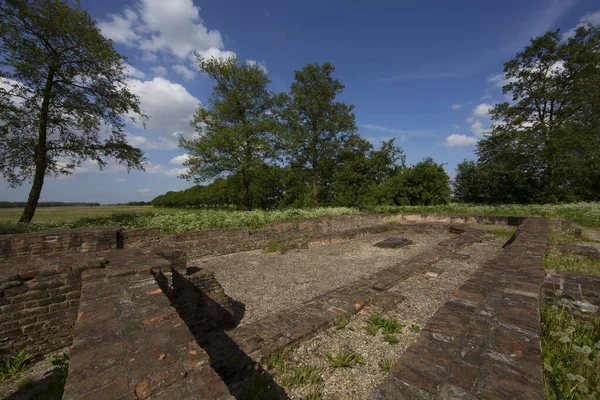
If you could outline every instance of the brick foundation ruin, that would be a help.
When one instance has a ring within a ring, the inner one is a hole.
[[[405,353],[373,395],[374,399],[495,398],[543,398],[539,321],[539,304],[542,293],[551,297],[559,288],[564,295],[599,303],[597,279],[566,274],[545,274],[541,264],[547,247],[548,225],[545,219],[505,217],[438,215],[358,215],[276,223],[254,232],[244,228],[207,230],[175,235],[162,235],[157,228],[123,229],[117,227],[87,228],[56,232],[0,236],[0,356],[21,350],[40,355],[71,345],[71,360],[63,399],[129,399],[133,398],[230,399],[230,384],[237,374],[269,355],[289,345],[304,341],[330,326],[333,319],[352,315],[370,304],[385,304],[403,301],[388,289],[413,275],[435,271],[434,263],[445,258],[457,258],[456,251],[481,239],[485,232],[466,227],[469,222],[519,225],[506,251],[480,268],[429,321],[416,341]],[[459,224],[451,231],[456,234],[425,252],[359,280],[331,290],[297,306],[239,326],[239,305],[227,296],[212,273],[189,264],[188,260],[211,255],[221,255],[264,248],[270,241],[300,239],[302,243],[315,245],[357,238],[389,230],[448,230],[452,224]],[[394,220],[404,225],[383,224]]]

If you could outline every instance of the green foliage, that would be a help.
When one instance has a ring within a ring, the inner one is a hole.
[[[416,323],[412,323],[410,327],[409,328],[410,331],[414,333],[420,333],[421,329]]]
[[[389,333],[384,333],[384,335],[383,337],[386,342],[388,342],[388,344],[393,345],[399,343],[399,339],[396,335]]]
[[[212,93],[206,105],[200,104],[192,122],[200,136],[188,140],[180,135],[179,144],[191,156],[183,163],[190,171],[181,177],[199,182],[225,175],[237,175],[236,190],[240,195],[239,204],[242,209],[251,209],[250,193],[252,181],[258,176],[266,161],[271,160],[275,157],[275,135],[278,125],[271,111],[275,105],[275,97],[267,90],[267,85],[270,81],[267,74],[257,63],[240,63],[237,57],[222,59],[214,58],[206,59],[196,53],[199,69],[215,82]]]
[[[510,237],[514,234],[514,230],[504,229],[498,228],[500,229],[495,229],[487,230],[487,233],[493,235],[500,237]]]
[[[561,252],[554,248],[550,248],[546,253],[544,263],[545,268],[561,270],[585,275],[600,276],[600,260],[581,255],[566,253],[568,254],[561,254]]]
[[[283,386],[288,387],[299,387],[311,384],[317,384],[322,382],[321,369],[319,369],[309,365],[302,365],[291,372],[289,375],[285,376],[281,379]]]
[[[381,359],[378,364],[380,368],[383,372],[389,373],[391,370],[393,364],[392,360],[388,359]]]
[[[565,306],[561,304],[543,304],[541,308],[542,352],[544,379],[545,397],[549,400],[592,399],[600,397],[600,317],[596,316],[574,319]]]
[[[363,357],[358,353],[350,349],[344,349],[337,352],[333,354],[329,353],[326,354],[327,361],[329,366],[333,368],[351,368],[357,364],[363,364]]]
[[[288,242],[285,240],[271,240],[267,245],[263,251],[265,252],[263,253],[273,253],[277,252],[282,244]]]
[[[317,207],[319,200],[319,188],[324,182],[325,176],[330,170],[331,164],[345,139],[356,131],[355,117],[352,111],[354,107],[334,100],[340,95],[344,87],[337,79],[333,78],[334,66],[327,62],[323,64],[308,64],[300,70],[295,71],[295,80],[291,86],[289,94],[282,95],[280,99],[282,106],[279,113],[279,118],[283,121],[284,133],[282,137],[282,148],[287,159],[292,163],[307,171],[311,188],[312,206]]]
[[[341,317],[333,320],[333,324],[336,329],[339,330],[343,329],[347,326],[350,321],[349,318],[345,317]]]
[[[4,362],[0,366],[0,383],[8,379],[11,379],[17,376],[21,373],[29,368],[33,359],[33,355],[22,350],[16,354],[10,357]]]
[[[113,158],[130,169],[143,169],[144,153],[129,145],[124,132],[125,118],[129,116],[142,116],[138,99],[125,84],[125,59],[114,50],[112,42],[104,37],[88,13],[80,8],[79,3],[65,0],[43,1],[7,0],[0,3],[0,79],[8,83],[0,89],[0,119],[3,123],[0,133],[0,171],[11,186],[18,186],[28,179],[33,181],[27,205],[21,218],[21,222],[30,222],[33,217],[42,188],[45,174],[55,176],[69,174],[85,160],[92,159],[101,168],[106,165],[106,158]]]
[[[283,372],[285,369],[285,364],[288,358],[290,353],[293,349],[292,346],[286,346],[286,347],[275,353],[268,356],[262,363],[263,367],[269,370],[273,370],[279,372]]]
[[[391,338],[393,334],[399,332],[404,326],[398,322],[398,321],[391,317],[386,318],[381,315],[377,314],[372,314],[368,320],[365,329],[367,334],[373,336],[377,335],[382,328],[384,335],[389,335],[391,340],[395,340]]]
[[[498,104],[490,112],[495,122],[491,130],[478,144],[477,153],[479,159],[475,162],[464,162],[458,166],[455,187],[455,198],[467,202],[504,203],[547,203],[581,201],[596,201],[600,195],[600,102],[600,30],[591,26],[579,27],[573,37],[567,40],[557,31],[532,39],[530,44],[504,65],[504,75],[508,83],[503,88],[504,93],[512,95],[512,101]]]

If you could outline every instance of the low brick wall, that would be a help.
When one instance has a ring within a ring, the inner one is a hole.
[[[6,259],[15,257],[56,253],[73,252],[88,252],[115,249],[117,248],[117,237],[116,232],[120,230],[120,227],[94,227],[92,228],[82,228],[69,230],[9,235],[0,235],[0,259]]]
[[[449,301],[430,319],[415,343],[409,347],[374,393],[373,399],[492,399],[544,399],[541,358],[539,298],[544,277],[543,259],[547,245],[549,228],[546,219],[531,218],[523,222],[513,243],[498,257],[489,261],[468,281],[456,291],[453,298]]]
[[[168,264],[158,262],[149,268],[117,268],[109,274],[104,271],[88,271],[83,273],[82,298],[75,329],[75,336],[70,358],[69,370],[63,400],[100,399],[197,399],[233,400],[226,385],[211,367],[211,361],[206,351],[201,348],[188,328],[161,289],[151,272],[160,276],[169,270]]]
[[[4,358],[9,353],[24,350],[35,355],[44,354],[69,345],[72,339],[73,327],[79,304],[82,271],[102,268],[106,261],[104,257],[95,253],[85,254],[75,254],[49,255],[42,257],[34,257],[0,261],[0,358]]]

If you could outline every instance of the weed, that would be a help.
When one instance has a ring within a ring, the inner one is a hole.
[[[280,398],[275,389],[272,385],[273,382],[271,377],[267,374],[262,374],[256,375],[240,396],[240,400],[277,400]]]
[[[586,275],[600,276],[600,261],[586,256],[574,254],[563,254],[556,249],[550,248],[546,253],[544,263],[545,268],[550,269],[562,270],[576,273]]]
[[[404,327],[398,321],[391,317],[386,318],[377,314],[373,314],[369,319],[365,328],[367,334],[374,336],[382,329],[384,334],[391,334],[396,333]]]
[[[266,253],[273,253],[277,252],[279,248],[282,244],[286,242],[286,240],[271,240],[264,249],[263,252]]]
[[[390,371],[392,367],[392,360],[388,359],[381,359],[379,362],[379,366],[382,371],[387,373],[390,372]]]
[[[333,368],[350,368],[358,364],[362,364],[363,358],[360,354],[354,351],[349,349],[341,350],[333,354],[328,353],[326,355],[329,366]]]
[[[542,351],[545,395],[548,400],[566,399],[595,399],[600,397],[600,316],[580,317],[575,320],[563,304],[556,304],[545,304],[541,306]]]
[[[409,329],[411,330],[409,331],[416,333],[420,333],[421,329],[416,323],[412,323]]]
[[[346,317],[340,317],[342,318],[337,318],[333,320],[333,324],[336,329],[340,330],[345,328],[348,324],[350,320]]]
[[[402,223],[398,221],[392,220],[386,222],[387,225],[402,225]]]
[[[0,365],[0,382],[13,378],[30,367],[33,355],[22,350],[15,355],[10,358]]]
[[[389,333],[385,333],[384,336],[384,340],[389,343],[387,344],[393,345],[399,343],[399,339],[396,335]]]
[[[499,228],[501,229],[492,229],[487,231],[488,234],[494,235],[500,237],[511,237],[514,233],[514,231],[513,230],[503,229]]]
[[[292,374],[282,379],[283,386],[290,387],[298,387],[303,386],[309,384],[316,384],[322,382],[321,370],[312,366],[308,365],[304,365],[295,369]]]
[[[262,363],[264,368],[276,371],[280,373],[285,370],[285,363],[289,356],[289,353],[293,350],[292,346],[286,346],[286,347],[275,353],[267,357]]]

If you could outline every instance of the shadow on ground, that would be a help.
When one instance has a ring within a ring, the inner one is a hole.
[[[171,302],[194,336],[197,342],[207,353],[211,360],[211,365],[228,387],[231,393],[239,400],[266,400],[289,399],[285,392],[260,365],[256,364],[228,335],[226,331],[237,326],[244,316],[245,307],[243,303],[228,299],[228,304],[220,304],[191,282],[189,277],[201,271],[198,267],[187,268],[186,275],[173,270],[171,279],[161,273],[156,276],[157,281]]]

